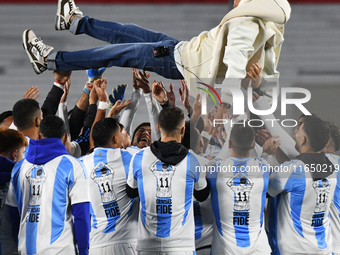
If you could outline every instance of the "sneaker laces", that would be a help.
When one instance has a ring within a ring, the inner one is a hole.
[[[70,13],[70,17],[71,16],[77,12],[79,10],[80,12],[79,7],[76,7],[73,1],[71,1],[69,2],[71,11]]]
[[[44,44],[42,39],[39,37],[37,37],[38,41],[37,40],[35,45],[39,52],[42,57],[44,57],[43,54],[43,53],[46,49],[46,52],[50,47]]]

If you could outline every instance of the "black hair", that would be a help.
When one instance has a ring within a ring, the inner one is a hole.
[[[322,120],[320,118],[311,116],[311,117],[306,118],[303,123],[303,129],[308,139],[311,149],[315,152],[321,151],[325,147],[328,142],[330,138],[330,131],[326,123]]]
[[[333,122],[329,121],[325,121],[326,124],[330,130],[330,133],[331,141],[336,152],[337,151],[340,149],[340,126]]]
[[[13,107],[13,117],[14,123],[18,129],[19,130],[25,130],[34,126],[35,121],[34,123],[36,117],[37,117],[41,110],[39,104],[36,100],[26,98],[28,99],[22,99],[16,102]]]
[[[180,108],[176,107],[169,107],[165,108],[159,113],[158,120],[159,127],[163,130],[168,134],[174,132],[185,119],[184,113]]]
[[[0,124],[7,118],[11,116],[13,116],[13,112],[11,111],[6,111],[0,114]]]
[[[118,131],[120,126],[116,119],[112,118],[105,118],[95,123],[93,127],[92,133],[92,137],[94,142],[95,147],[105,147],[108,145],[112,138],[114,134]]]
[[[240,155],[240,156],[244,156],[248,154],[251,149],[253,148],[255,140],[255,132],[253,128],[249,126],[247,122],[243,123],[245,124],[234,124],[230,134],[230,140],[232,148],[236,151],[236,153]]]
[[[66,132],[66,129],[64,121],[59,117],[54,115],[48,115],[41,121],[39,129],[40,134],[45,138],[57,138],[61,139],[65,136]]]
[[[132,142],[134,139],[135,135],[140,128],[144,126],[148,126],[151,127],[150,122],[144,122],[142,123],[136,127],[133,133],[131,140]]]

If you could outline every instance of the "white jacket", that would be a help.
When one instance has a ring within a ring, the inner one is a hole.
[[[205,31],[196,37],[192,38],[189,42],[184,42],[182,49],[182,62],[184,66],[185,77],[190,87],[191,95],[195,95],[197,92],[195,84],[191,84],[190,78],[197,78],[204,79],[205,83],[213,85],[216,78],[245,78],[246,72],[252,63],[259,63],[263,69],[262,74],[264,81],[268,78],[278,78],[278,73],[276,69],[283,39],[284,24],[290,17],[290,7],[287,0],[242,0],[239,6],[230,11],[222,20],[219,25],[209,31]],[[262,83],[262,90],[265,90],[266,85]]]

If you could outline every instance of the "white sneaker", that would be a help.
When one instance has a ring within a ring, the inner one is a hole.
[[[33,31],[29,29],[24,31],[23,36],[23,46],[27,54],[35,72],[38,74],[40,74],[46,70],[47,70],[47,64],[45,60],[45,59],[48,55],[54,48],[50,46],[44,44],[42,39],[37,37]]]
[[[55,25],[55,29],[58,30],[68,30],[70,26],[70,19],[74,13],[75,14],[81,16],[83,16],[83,14],[75,4],[74,0],[58,0],[58,7],[56,15]]]

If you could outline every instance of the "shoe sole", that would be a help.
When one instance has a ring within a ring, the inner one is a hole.
[[[37,74],[41,74],[42,73],[39,69],[35,63],[35,62],[31,56],[31,55],[28,50],[28,45],[26,43],[28,40],[28,35],[29,31],[30,31],[32,30],[28,29],[23,32],[22,40],[23,38],[23,47],[27,55],[32,66],[34,70]]]
[[[65,21],[64,22],[65,27],[64,28],[60,26],[62,20],[61,11],[61,5],[62,1],[60,0],[58,0],[57,12],[56,14],[55,25],[55,29],[60,31],[64,30],[68,30],[67,25]],[[63,19],[64,21],[64,18]]]

